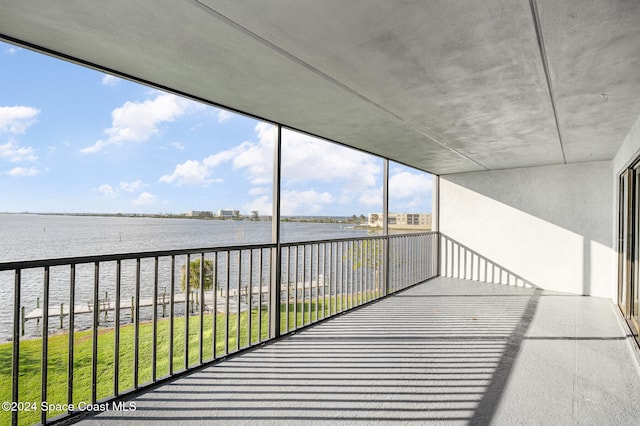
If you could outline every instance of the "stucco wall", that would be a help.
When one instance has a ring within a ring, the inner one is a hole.
[[[444,237],[442,275],[515,284],[529,283],[546,289],[612,298],[615,285],[615,255],[612,247],[613,229],[613,189],[611,185],[612,163],[608,161],[449,175],[442,176],[440,186],[440,230]]]

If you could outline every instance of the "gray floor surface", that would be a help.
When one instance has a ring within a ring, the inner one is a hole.
[[[615,425],[640,425],[640,371],[637,354],[611,300],[562,294],[540,290],[444,278],[437,278],[384,300],[330,320],[293,335],[168,383],[133,399],[136,411],[107,411],[81,422],[88,424],[254,424],[258,425],[306,424],[376,424]]]

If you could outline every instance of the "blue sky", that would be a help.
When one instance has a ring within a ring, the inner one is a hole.
[[[208,106],[7,44],[0,44],[0,212],[182,213],[188,210],[238,209],[245,215],[256,209],[262,214],[271,214],[273,127],[269,124]],[[282,215],[359,215],[382,211],[382,162],[380,158],[286,130],[283,135]],[[390,211],[429,212],[431,208],[431,178],[428,174],[392,163],[390,177]]]

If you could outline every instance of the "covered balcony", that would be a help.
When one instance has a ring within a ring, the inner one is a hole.
[[[638,418],[638,391],[640,387],[628,336],[610,302],[603,298],[585,297],[532,288],[439,277],[380,301],[321,323],[293,335],[244,353],[152,389],[126,402],[136,406],[136,411],[108,411],[81,422],[88,424],[163,422],[217,424],[566,424],[635,424]],[[624,364],[631,368],[627,373],[621,368]]]
[[[0,0],[0,40],[265,121],[273,126],[273,228],[269,244],[208,247],[0,263],[0,273],[11,275],[12,348],[3,363],[10,366],[11,399],[2,419],[13,424],[81,421],[98,424],[161,422],[216,424],[349,424],[353,423],[484,424],[640,424],[640,373],[638,349],[640,313],[640,3],[629,1],[530,0],[526,1],[356,2],[99,1],[65,2]],[[381,236],[290,242],[280,238],[281,152],[283,130],[296,131],[378,156],[384,163],[382,230]],[[66,395],[54,402],[47,374],[53,363],[49,356],[49,322],[75,313],[49,304],[49,283],[65,282],[73,310],[76,277],[92,278],[90,333],[81,336],[92,361],[83,367],[74,364],[74,351],[80,350],[71,324],[65,345]],[[389,165],[392,161],[434,174],[433,231],[399,236],[389,234]],[[42,340],[37,354],[27,360],[20,303],[23,278],[31,273],[42,282]],[[107,345],[99,330],[103,312],[129,310],[128,324],[115,323]],[[36,401],[22,399],[27,371],[36,371],[40,394]],[[177,289],[182,265],[187,283],[183,299],[162,299],[162,285]],[[114,306],[101,304],[104,279],[113,287]]]

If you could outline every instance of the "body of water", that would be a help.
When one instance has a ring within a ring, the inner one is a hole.
[[[192,219],[174,219],[139,217],[112,217],[0,214],[0,262],[55,258],[71,256],[83,256],[148,251],[266,243],[271,243],[271,222],[202,220]],[[282,242],[306,241],[318,239],[345,238],[367,236],[369,231],[344,224],[286,222],[281,224]]]
[[[267,243],[271,242],[271,222],[231,221],[134,217],[64,216],[52,215],[0,214],[0,262],[152,251]],[[342,224],[287,222],[281,224],[282,241],[287,242],[340,238],[351,238],[371,235],[368,230]],[[0,340],[7,340],[11,334],[13,314],[12,309],[14,278],[12,271],[0,272],[0,300],[5,301],[5,309],[0,308]],[[37,299],[42,297],[42,269],[23,272],[20,303],[28,312],[36,308]],[[58,306],[68,300],[69,288],[68,267],[61,268],[61,272],[51,271],[50,306]],[[93,277],[93,266],[89,264],[77,266],[76,303],[85,303],[92,299]],[[100,270],[101,294],[110,291],[114,294],[115,264]],[[128,300],[134,284],[123,281],[123,300]],[[123,264],[123,276],[134,276],[133,263]],[[142,283],[141,296],[150,296],[150,283],[146,281]],[[148,262],[142,264],[143,274],[151,275],[152,263]],[[38,330],[34,323],[27,326],[28,334],[37,335]],[[166,260],[160,267],[166,271],[171,267]],[[52,328],[58,322],[58,318],[51,318]]]

